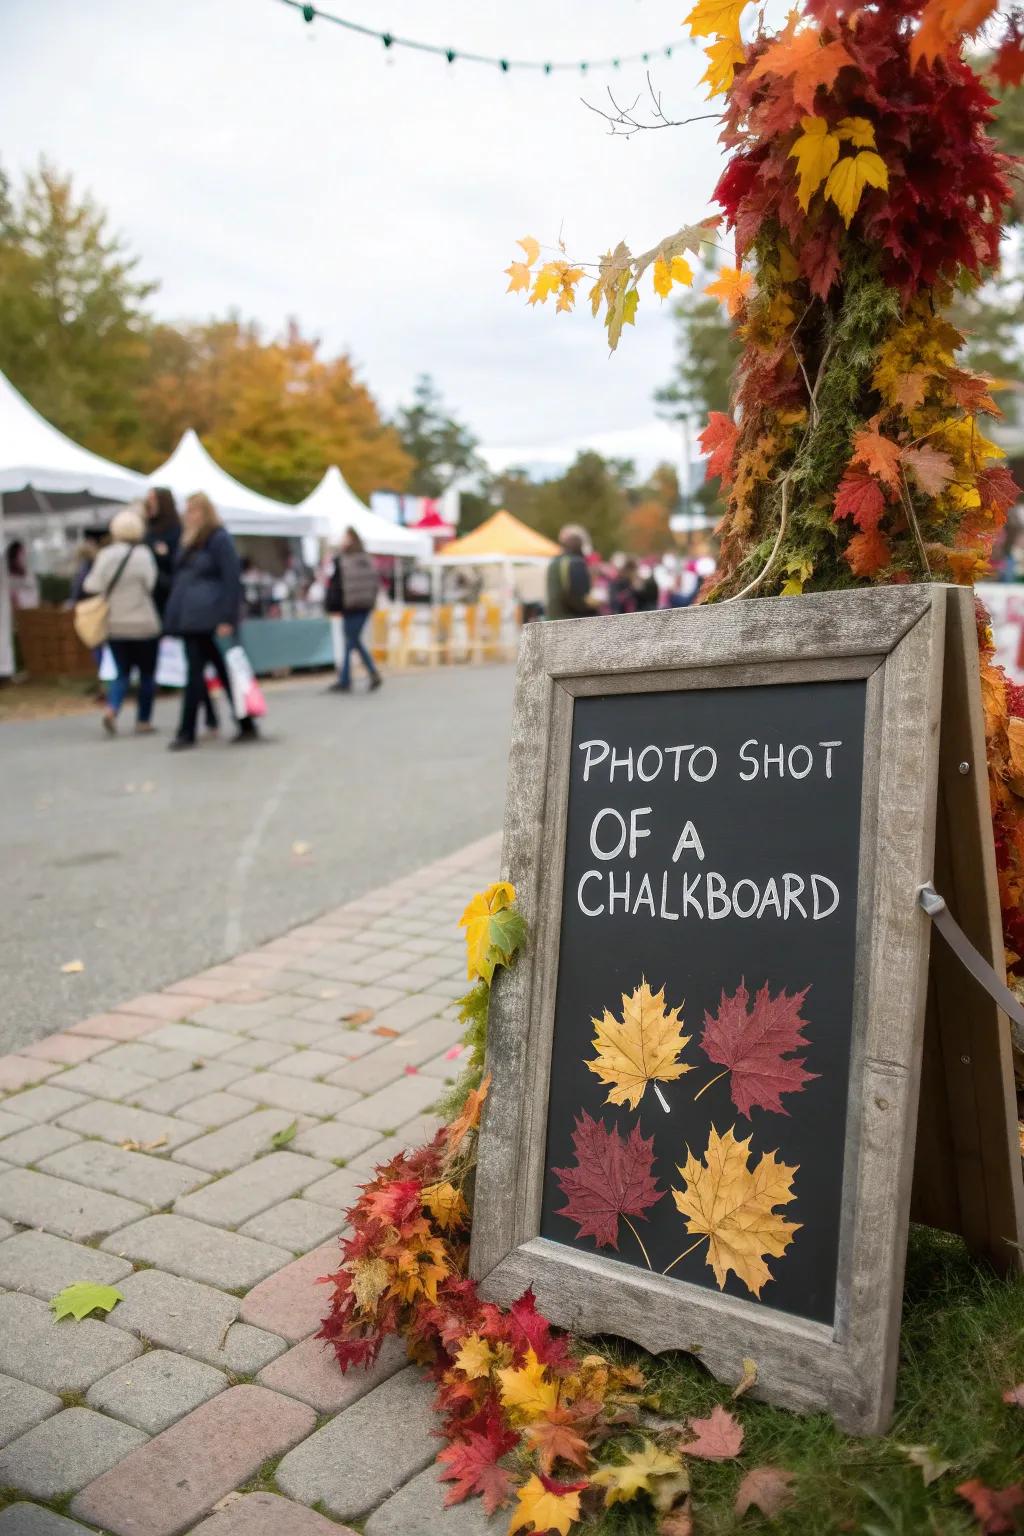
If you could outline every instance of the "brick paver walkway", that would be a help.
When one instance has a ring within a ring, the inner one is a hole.
[[[314,1336],[326,1304],[318,1278],[334,1265],[343,1210],[375,1164],[427,1138],[439,1124],[430,1109],[459,1068],[454,999],[467,989],[458,917],[470,895],[495,877],[499,841],[492,837],[220,966],[73,1026],[0,1061],[0,1536],[69,1536],[89,1530],[116,1536],[338,1536],[350,1519],[370,1536],[480,1536],[493,1528],[476,1506],[446,1512],[432,1463],[438,1448],[429,1386],[393,1345],[370,1373],[343,1376]],[[116,1285],[124,1297],[106,1320],[54,1321],[46,1303],[63,1286],[85,1280]],[[296,1122],[295,1135],[276,1150],[272,1138]]]

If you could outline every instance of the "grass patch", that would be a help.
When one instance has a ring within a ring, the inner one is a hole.
[[[84,1393],[75,1391],[66,1391],[58,1394],[65,1409],[76,1407],[88,1407]]]
[[[1019,1480],[1024,1459],[1024,1413],[1001,1402],[1003,1390],[1024,1378],[1024,1282],[1002,1280],[973,1263],[960,1240],[930,1229],[913,1228],[909,1248],[895,1414],[889,1435],[868,1441],[843,1435],[825,1415],[799,1416],[745,1399],[737,1407],[746,1434],[738,1461],[691,1465],[695,1527],[702,1536],[725,1536],[741,1529],[753,1536],[772,1530],[795,1536],[968,1536],[979,1530],[968,1507],[955,1493],[956,1484],[975,1476],[995,1489]],[[730,1407],[730,1389],[712,1380],[696,1361],[680,1354],[653,1358],[621,1343],[612,1352],[642,1366],[665,1414],[672,1419],[705,1416],[716,1402]],[[739,1522],[733,1512],[734,1495],[744,1472],[758,1465],[773,1465],[795,1472],[795,1504],[772,1525],[755,1511]],[[602,1536],[652,1536],[652,1514],[638,1502],[634,1508],[622,1504],[604,1514],[593,1529]],[[955,1465],[928,1489],[919,1470],[908,1463],[899,1445],[929,1444]]]
[[[239,1492],[244,1493],[263,1492],[279,1494],[280,1490],[277,1485],[276,1478],[276,1470],[283,1459],[283,1455],[269,1458],[263,1462],[254,1477],[244,1484],[240,1485]]]

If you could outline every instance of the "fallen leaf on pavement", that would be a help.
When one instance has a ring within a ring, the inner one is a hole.
[[[168,1138],[165,1133],[150,1142],[140,1142],[131,1138],[120,1141],[118,1145],[123,1150],[135,1152],[145,1152],[155,1150],[167,1144]]]
[[[124,1298],[122,1293],[114,1287],[86,1282],[74,1282],[50,1299],[49,1305],[56,1320],[69,1316],[81,1321],[95,1310],[109,1312]]]
[[[270,1139],[271,1145],[276,1149],[281,1149],[290,1143],[297,1133],[298,1123],[296,1118],[287,1126],[274,1133]]]
[[[743,1373],[732,1394],[734,1400],[738,1399],[748,1391],[758,1380],[758,1368],[756,1362],[748,1357],[744,1357],[742,1361]]]
[[[83,961],[76,959],[63,964],[60,969],[63,974],[75,974],[84,972],[85,966]]]
[[[590,1476],[593,1486],[605,1488],[604,1503],[609,1507],[615,1503],[632,1501],[641,1491],[652,1494],[665,1478],[675,1485],[672,1493],[677,1494],[688,1491],[688,1477],[677,1456],[663,1452],[649,1442],[645,1442],[643,1449],[628,1453],[624,1462],[613,1465],[602,1465]]]
[[[792,1472],[769,1466],[752,1468],[743,1478],[736,1493],[734,1508],[737,1516],[742,1516],[751,1508],[755,1506],[771,1519],[794,1502],[791,1487],[795,1476]]]
[[[304,857],[310,854],[312,850],[312,845],[304,841],[295,841],[291,846],[291,851],[294,856],[299,857]]]
[[[690,1428],[697,1438],[689,1443],[683,1444],[678,1448],[687,1455],[710,1460],[724,1460],[731,1459],[738,1455],[743,1441],[743,1429],[736,1419],[722,1406],[716,1405],[707,1419],[691,1419]]]
[[[984,1485],[980,1479],[975,1478],[957,1486],[956,1493],[970,1504],[983,1532],[988,1536],[999,1536],[1013,1531],[1018,1527],[1013,1513],[1024,1506],[1024,1488],[1019,1482],[1002,1490],[993,1490]]]
[[[419,1069],[415,1066],[407,1063],[404,1067],[404,1075],[418,1075]]]
[[[342,1021],[354,1028],[369,1022],[375,1017],[375,1010],[366,1008],[347,1011],[340,1016]]]
[[[921,1445],[910,1445],[902,1444],[897,1447],[904,1453],[910,1463],[920,1468],[925,1485],[927,1486],[934,1482],[953,1466],[955,1462],[942,1458],[937,1448]]]

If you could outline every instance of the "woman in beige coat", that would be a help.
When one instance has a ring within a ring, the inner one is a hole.
[[[102,724],[108,735],[116,735],[116,722],[135,668],[139,673],[135,733],[148,734],[154,730],[151,720],[155,691],[155,677],[161,624],[152,596],[157,579],[156,561],[144,541],[145,525],[142,516],[130,507],[116,514],[110,524],[111,542],[100,550],[83,586],[84,593],[106,595],[109,606],[108,640],[118,674],[109,686]]]

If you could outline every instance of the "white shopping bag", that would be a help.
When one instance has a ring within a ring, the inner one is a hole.
[[[263,695],[244,648],[239,644],[234,644],[225,652],[225,659],[230,685],[232,702],[236,718],[259,717],[265,714],[266,707]]]

